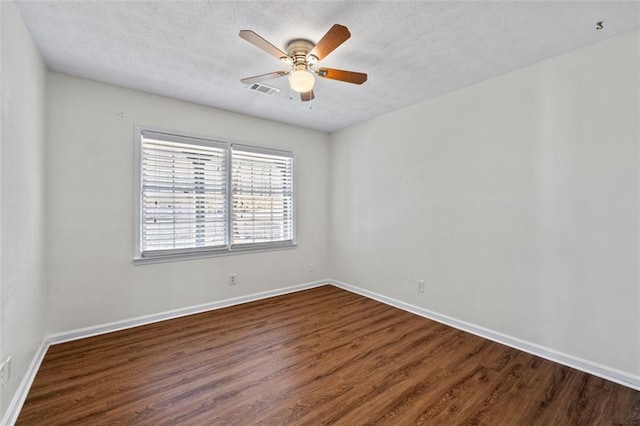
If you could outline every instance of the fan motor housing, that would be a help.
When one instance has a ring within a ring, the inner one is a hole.
[[[294,65],[305,64],[307,63],[307,56],[312,49],[315,45],[311,41],[304,39],[297,39],[290,41],[287,45],[287,55],[294,61]]]

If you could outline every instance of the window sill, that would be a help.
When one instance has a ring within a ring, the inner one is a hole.
[[[297,247],[297,243],[287,245],[267,247],[247,248],[238,248],[229,250],[207,251],[192,253],[188,253],[138,258],[134,258],[133,261],[134,265],[140,265],[189,260],[193,260],[214,257],[219,257],[246,254],[259,253],[294,249]]]

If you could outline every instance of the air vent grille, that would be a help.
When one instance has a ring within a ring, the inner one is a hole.
[[[260,93],[272,95],[278,94],[280,91],[280,89],[259,83],[254,83],[248,86],[247,87],[251,90],[256,91]]]

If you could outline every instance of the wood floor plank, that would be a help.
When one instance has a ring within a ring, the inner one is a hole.
[[[18,419],[17,425],[66,425],[70,424],[175,425],[321,424],[454,425],[552,425],[640,425],[640,392],[481,338],[331,286],[309,290],[51,346],[46,354]]]

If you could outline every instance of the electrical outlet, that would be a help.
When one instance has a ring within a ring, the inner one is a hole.
[[[310,263],[309,266],[309,273],[313,273],[314,271],[314,263]]]
[[[425,291],[425,284],[424,280],[417,280],[417,291],[421,293],[424,293]]]
[[[237,274],[235,273],[231,273],[233,274],[229,274],[228,279],[228,284],[231,285],[236,285],[237,283]]]

